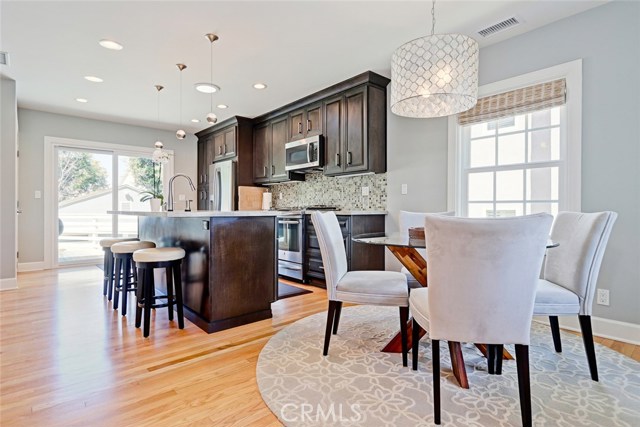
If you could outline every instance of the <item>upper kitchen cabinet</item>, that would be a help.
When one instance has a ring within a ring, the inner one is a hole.
[[[253,170],[255,183],[260,184],[287,181],[293,178],[285,171],[285,144],[290,140],[288,132],[289,126],[289,119],[287,115],[283,115],[275,118],[267,122],[257,124],[254,128],[254,163]]]
[[[322,103],[318,102],[310,105],[302,109],[294,111],[289,114],[289,128],[290,140],[293,141],[316,135],[322,134]]]
[[[253,175],[255,183],[268,183],[270,179],[269,169],[271,165],[271,122],[267,122],[255,126],[253,134],[254,141],[253,142]]]
[[[236,156],[236,148],[237,142],[236,133],[237,125],[233,125],[215,132],[214,137],[214,156],[213,161],[223,160],[227,158],[232,158]]]

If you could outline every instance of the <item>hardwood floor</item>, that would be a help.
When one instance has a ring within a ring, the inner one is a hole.
[[[168,322],[166,309],[157,310],[149,339],[142,338],[142,332],[134,327],[134,316],[121,317],[101,295],[101,270],[95,267],[88,267],[19,274],[19,290],[0,292],[0,425],[5,426],[139,426],[151,425],[174,426],[274,426],[280,424],[261,399],[255,380],[255,368],[260,350],[273,334],[292,322],[327,309],[326,293],[318,288],[308,287],[313,293],[279,301],[273,305],[274,318],[213,334],[207,334],[186,320],[185,330],[177,330],[177,322]],[[640,361],[640,347],[609,340],[597,339],[600,343]],[[132,300],[127,312],[134,313]]]

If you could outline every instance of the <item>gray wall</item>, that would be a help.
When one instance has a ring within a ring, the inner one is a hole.
[[[15,244],[16,234],[15,220],[16,208],[16,196],[15,192],[16,184],[15,172],[16,140],[16,82],[3,76],[0,81],[0,183],[0,279],[11,279],[16,277],[15,264],[16,260],[15,256],[16,250]]]
[[[479,84],[483,85],[581,58],[583,62],[582,177],[582,210],[586,212],[613,210],[619,213],[601,269],[598,287],[610,290],[610,307],[594,305],[594,316],[640,324],[640,78],[640,3],[615,1],[480,50]],[[399,118],[389,113],[388,153],[389,163],[388,209],[390,213],[387,224],[389,230],[397,229],[397,211],[401,209],[438,211],[446,209],[446,123],[441,120],[415,120]],[[409,184],[409,196],[399,196],[399,185],[402,181]],[[389,268],[396,264],[388,262]]]
[[[44,249],[42,243],[44,232],[44,199],[34,199],[34,193],[37,189],[44,192],[44,137],[49,136],[152,148],[156,139],[160,137],[166,149],[174,150],[174,172],[188,174],[196,184],[197,174],[197,138],[193,135],[182,141],[177,140],[174,133],[147,128],[24,109],[18,109],[20,158],[19,163],[19,198],[23,211],[19,223],[19,263],[40,262],[44,261]],[[175,194],[185,194],[188,198],[196,200],[196,196],[182,180],[176,180]]]

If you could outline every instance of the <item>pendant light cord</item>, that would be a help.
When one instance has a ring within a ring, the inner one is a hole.
[[[213,41],[211,41],[210,44],[210,83],[213,84]],[[210,95],[210,111],[213,111],[213,91]]]
[[[433,0],[432,3],[432,7],[431,11],[432,17],[432,24],[431,35],[433,36],[435,33],[435,25],[436,21],[435,16],[435,6],[436,0]]]
[[[180,128],[182,128],[182,71],[184,70],[180,69],[180,89],[179,87],[180,93],[180,99],[179,103],[180,115]]]

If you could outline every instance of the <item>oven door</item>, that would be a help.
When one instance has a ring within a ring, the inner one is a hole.
[[[306,170],[321,169],[323,165],[323,158],[322,139],[321,135],[320,135],[296,141],[287,143],[285,146],[285,155],[286,159],[285,168],[286,171],[297,170]]]
[[[278,217],[277,221],[278,225],[278,259],[288,261],[299,263],[302,264],[302,245],[303,219],[299,217],[298,218],[288,217]]]

